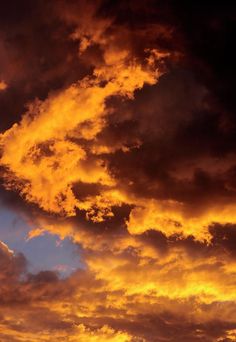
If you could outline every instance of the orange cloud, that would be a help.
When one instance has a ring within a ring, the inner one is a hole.
[[[223,324],[217,335],[220,339],[227,336],[234,336],[234,323],[236,315],[235,298],[235,262],[227,256],[227,253],[209,254],[205,256],[191,257],[181,245],[173,247],[165,254],[160,253],[149,247],[144,240],[138,240],[131,236],[122,236],[116,241],[104,236],[100,242],[98,236],[94,245],[95,234],[91,232],[84,234],[78,231],[76,237],[82,248],[82,254],[86,262],[86,270],[78,270],[66,279],[59,279],[54,272],[41,272],[35,275],[28,275],[20,281],[21,272],[19,267],[17,273],[19,278],[11,278],[10,284],[8,276],[0,283],[1,302],[9,309],[0,312],[5,317],[1,322],[1,337],[7,341],[14,337],[18,341],[30,340],[35,341],[40,330],[42,341],[48,341],[53,332],[56,341],[64,338],[73,341],[79,338],[83,341],[152,341],[152,336],[157,334],[170,340],[172,332],[168,330],[169,324],[174,329],[181,324],[189,329],[188,333],[190,339],[197,335],[204,337],[209,336],[209,341],[215,341],[210,336],[212,323],[220,317],[219,325]],[[17,257],[12,255],[7,246],[3,245],[3,254],[7,260],[7,270],[18,264]],[[150,319],[154,321],[154,325],[149,325]],[[138,325],[143,329],[137,329]]]
[[[63,212],[69,215],[75,215],[75,207],[82,209],[92,205],[91,203],[80,203],[75,197],[72,190],[72,185],[79,181],[87,183],[97,183],[111,187],[115,185],[115,181],[111,177],[106,167],[102,165],[102,161],[97,157],[89,162],[88,155],[89,151],[73,142],[73,137],[87,140],[96,139],[97,134],[105,124],[105,117],[108,113],[105,104],[105,100],[112,95],[131,96],[135,90],[143,87],[144,83],[156,83],[156,73],[150,70],[145,70],[139,65],[133,64],[126,67],[121,60],[121,64],[106,67],[95,70],[95,79],[86,79],[57,94],[51,95],[48,100],[42,103],[35,102],[29,109],[28,113],[23,117],[21,123],[17,124],[1,135],[2,156],[1,164],[6,166],[9,171],[5,174],[6,186],[18,188],[28,201],[35,202],[45,210],[58,213]],[[99,86],[100,80],[108,83],[103,87]],[[82,126],[85,123],[89,123],[90,130]]]
[[[229,223],[236,224],[235,208],[235,204],[215,205],[213,204],[208,206],[203,213],[199,213],[195,214],[188,211],[188,207],[181,202],[173,201],[159,201],[155,200],[143,201],[140,200],[140,205],[137,200],[137,206],[131,210],[129,218],[127,221],[127,228],[131,234],[141,234],[148,230],[152,229],[163,232],[166,236],[170,236],[174,234],[180,234],[186,237],[189,236],[194,236],[197,240],[208,241],[211,237],[208,229],[211,224],[215,223],[224,224]]]
[[[33,23],[24,26],[13,40],[11,31],[4,36],[3,62],[8,66],[5,80],[13,79],[14,69],[30,78],[21,94],[23,104],[29,99],[27,110],[17,122],[12,116],[0,136],[0,167],[5,189],[18,192],[21,196],[18,210],[22,210],[31,229],[28,234],[28,240],[48,232],[62,240],[69,237],[78,248],[83,268],[75,270],[66,263],[57,264],[52,271],[44,270],[35,274],[29,273],[24,255],[13,251],[4,243],[0,241],[0,340],[6,342],[66,341],[71,342],[149,342],[180,341],[223,342],[235,340],[236,322],[236,256],[235,247],[236,237],[234,144],[235,136],[231,117],[219,108],[209,114],[213,101],[208,86],[193,79],[181,64],[173,65],[182,56],[188,70],[188,56],[183,56],[175,47],[181,39],[181,25],[175,30],[162,22],[167,8],[156,13],[152,2],[144,6],[139,2],[117,2],[114,8],[97,1],[59,1],[36,9]],[[10,59],[5,57],[8,45],[13,41],[29,48],[29,36],[24,34],[35,24],[34,31],[52,29],[52,41],[60,45],[55,57],[63,60],[63,64],[41,73],[54,59],[47,56],[43,42],[38,42],[32,57],[30,51],[23,51],[27,62],[20,61],[18,48],[9,52]],[[16,75],[11,92],[24,83],[24,77]],[[1,96],[8,94],[6,82],[0,81]],[[23,66],[35,58],[36,71]],[[66,278],[60,278],[60,271],[72,271]],[[188,49],[189,42],[180,47],[181,52]],[[168,66],[170,74],[160,78]],[[72,49],[67,55],[63,48],[68,46]],[[222,140],[227,142],[218,149],[218,142]],[[225,134],[231,129],[233,133],[229,139]],[[38,74],[40,86],[34,84]],[[15,204],[10,193],[8,202]],[[32,100],[36,94],[42,99]],[[74,67],[82,70],[74,73]],[[49,8],[51,15],[45,16]],[[67,70],[68,77],[62,77]]]
[[[7,86],[6,82],[2,81],[0,81],[0,91],[4,91],[7,87]]]

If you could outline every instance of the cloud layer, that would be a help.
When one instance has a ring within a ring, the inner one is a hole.
[[[227,342],[236,340],[235,270],[236,261],[235,120],[234,80],[230,71],[234,64],[232,37],[235,27],[234,6],[212,7],[205,3],[176,5],[172,2],[158,3],[150,1],[146,4],[139,2],[80,1],[34,2],[24,0],[14,11],[10,3],[3,6],[0,28],[0,60],[3,67],[0,73],[0,99],[2,115],[0,142],[1,203],[25,217],[30,227],[29,240],[45,233],[56,234],[62,239],[70,237],[77,248],[84,265],[64,279],[59,273],[45,270],[36,274],[29,273],[27,261],[23,254],[14,252],[4,243],[0,241],[0,341],[15,342],[58,341],[87,341],[144,342],[181,341]]]

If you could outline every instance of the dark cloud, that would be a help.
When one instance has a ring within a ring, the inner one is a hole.
[[[83,332],[75,330],[81,325],[95,332],[106,324],[115,331],[124,331],[133,336],[134,341],[148,341],[152,342],[171,341],[178,339],[182,341],[201,341],[212,342],[218,339],[227,339],[230,331],[234,331],[236,323],[232,320],[224,320],[223,305],[219,303],[203,304],[197,309],[210,317],[213,310],[222,310],[222,318],[207,319],[203,322],[199,322],[186,314],[185,310],[191,311],[192,306],[198,302],[194,298],[181,302],[174,300],[165,299],[165,304],[162,298],[152,304],[154,310],[153,313],[145,313],[146,310],[139,298],[131,295],[127,297],[131,311],[130,313],[106,304],[109,296],[121,297],[125,294],[118,291],[100,290],[105,284],[101,281],[95,280],[93,275],[88,270],[79,270],[66,279],[59,279],[54,272],[44,271],[34,275],[30,274],[21,279],[20,274],[26,271],[25,267],[17,267],[18,278],[7,278],[11,283],[8,292],[4,292],[2,297],[0,323],[2,328],[0,337],[13,342],[12,335],[16,341],[20,341],[21,336],[33,336],[41,331],[47,331],[51,334],[55,333],[55,340],[60,341],[59,336],[78,336]],[[11,269],[12,265],[19,264],[18,256],[14,256],[5,245],[1,244],[1,259],[8,259],[7,269]],[[93,316],[86,315],[86,305],[93,299]],[[75,308],[84,311],[84,315],[77,316],[72,312]],[[172,310],[175,305],[180,307],[178,313]],[[2,280],[0,288],[2,292],[6,284]],[[134,313],[141,304],[142,313]],[[65,307],[66,311],[57,309],[59,304]],[[231,304],[231,313],[236,307]],[[73,300],[78,297],[78,304]],[[162,307],[166,304],[169,309]],[[43,335],[46,341],[47,335]],[[150,300],[154,299],[150,295]],[[11,318],[15,317],[15,321]]]
[[[0,21],[0,83],[0,105],[2,116],[0,127],[2,133],[24,118],[29,121],[40,117],[39,110],[46,107],[66,91],[74,82],[76,90],[92,89],[88,96],[96,95],[96,90],[106,89],[107,84],[122,88],[122,84],[113,82],[118,75],[112,73],[120,64],[124,67],[137,64],[141,69],[156,65],[161,73],[158,83],[130,87],[127,81],[127,99],[119,89],[108,94],[100,104],[105,114],[97,121],[92,117],[67,130],[67,121],[62,128],[59,137],[53,136],[35,144],[19,162],[20,167],[27,167],[27,159],[33,170],[44,162],[48,167],[38,175],[44,185],[41,190],[35,178],[36,192],[45,191],[46,205],[40,208],[24,190],[33,187],[24,174],[14,192],[9,190],[16,177],[9,165],[1,166],[0,203],[25,216],[32,229],[30,239],[46,230],[63,238],[69,236],[79,248],[85,266],[63,280],[58,273],[45,270],[36,274],[29,274],[24,254],[16,254],[0,241],[0,339],[8,342],[29,341],[49,341],[53,335],[56,341],[76,340],[89,341],[96,337],[105,342],[120,337],[119,341],[150,342],[179,341],[226,342],[235,340],[235,269],[236,247],[235,209],[236,192],[235,173],[236,131],[234,82],[234,69],[235,3],[183,2],[176,4],[172,1],[158,2],[151,0],[146,2],[114,1],[7,1],[1,6]],[[51,191],[74,172],[70,159],[80,153],[82,148],[87,157],[78,162],[84,173],[80,181],[65,182],[66,193],[55,192],[62,208],[71,195],[69,189],[82,206],[76,209],[74,217],[65,217],[58,211],[53,212]],[[82,103],[81,117],[90,105],[89,101],[68,95]],[[44,124],[50,129],[54,126],[50,120],[53,116],[50,110]],[[151,51],[165,55],[153,63]],[[130,230],[129,224],[132,214],[136,218],[134,231]],[[1,137],[1,155],[8,145]],[[64,95],[59,110],[67,104],[68,97]],[[26,130],[29,136],[34,135],[34,129],[29,125]],[[176,232],[168,234],[170,225],[175,225]],[[42,100],[31,109],[33,99]],[[103,180],[107,177],[113,180],[112,185]],[[84,85],[77,89],[78,82],[83,79]],[[17,159],[17,146],[12,159]],[[66,144],[66,148],[59,144],[55,147],[58,141]],[[27,137],[24,132],[18,141]],[[96,170],[100,176],[92,178]],[[204,238],[199,234],[203,229],[205,233]],[[144,230],[138,231],[138,222]],[[187,227],[193,223],[190,234]],[[91,77],[95,67],[97,74]],[[60,170],[66,171],[61,178]],[[43,135],[43,126],[38,123]]]
[[[26,260],[23,254],[19,254],[15,255],[14,256],[13,251],[9,250],[7,246],[1,242],[0,243],[0,261],[1,275],[0,273],[1,278],[1,282],[7,281],[12,281],[14,282],[20,275],[26,271]]]
[[[1,79],[4,79],[8,86],[4,93],[0,93],[0,98],[1,112],[4,119],[1,123],[1,130],[3,131],[10,127],[14,122],[18,121],[26,110],[27,104],[35,98],[45,99],[50,91],[56,90],[69,85],[82,77],[89,72],[85,64],[78,60],[78,44],[71,39],[68,39],[68,35],[73,31],[73,27],[62,22],[55,11],[53,2],[35,1],[34,4],[27,0],[6,3],[2,6],[0,30],[0,47],[1,55],[0,59],[1,63],[0,74]]]
[[[212,243],[216,246],[223,248],[230,256],[234,258],[236,255],[235,247],[236,237],[236,228],[234,224],[230,224],[222,225],[215,223],[209,229],[212,235]]]

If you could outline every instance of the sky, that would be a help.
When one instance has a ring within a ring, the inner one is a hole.
[[[79,247],[73,244],[69,237],[62,240],[56,235],[45,232],[35,238],[29,239],[28,235],[31,229],[26,220],[18,214],[8,208],[0,208],[0,215],[1,219],[0,226],[1,241],[7,245],[12,250],[17,253],[23,253],[27,260],[28,264],[28,270],[32,273],[36,273],[45,269],[57,271],[59,276],[66,276],[80,267],[83,268],[83,265],[80,260],[78,251]]]
[[[1,4],[0,17],[0,313],[0,342],[227,342],[236,341],[236,156],[235,79],[233,72],[236,58],[234,48],[236,5],[228,1],[168,1],[50,0],[10,0]]]

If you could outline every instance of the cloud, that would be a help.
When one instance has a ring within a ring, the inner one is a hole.
[[[107,25],[101,24],[101,32],[98,33],[96,25],[100,26],[100,21],[94,19],[95,26],[90,27],[91,44],[97,44],[102,48],[103,63],[95,67],[93,75],[84,78],[64,89],[53,93],[44,101],[36,100],[28,106],[28,111],[23,116],[19,124],[15,124],[1,135],[1,146],[2,152],[1,165],[6,167],[4,174],[6,189],[16,188],[26,200],[36,203],[46,211],[71,215],[75,215],[75,208],[88,211],[88,216],[95,220],[102,220],[104,216],[112,216],[111,206],[120,204],[123,195],[116,190],[112,192],[116,182],[111,176],[103,160],[99,158],[99,151],[110,150],[110,146],[99,146],[96,137],[106,125],[106,117],[113,110],[106,105],[107,98],[118,96],[132,98],[134,91],[142,88],[146,84],[155,84],[160,74],[157,65],[162,63],[166,55],[158,54],[155,49],[148,49],[145,66],[138,62],[126,46],[116,46],[123,41],[119,31],[115,30],[112,38],[106,34]],[[96,196],[86,198],[83,202],[76,199],[72,186],[78,182],[101,185],[108,187],[108,191],[104,190]],[[82,40],[84,29],[75,31]],[[94,214],[97,209],[99,214]],[[69,171],[70,177],[66,177]]]
[[[8,278],[7,289],[2,297],[1,306],[2,317],[1,324],[2,330],[1,337],[7,340],[13,338],[17,341],[27,339],[36,340],[40,330],[42,341],[47,341],[53,332],[56,341],[65,338],[72,340],[79,337],[84,340],[133,341],[161,341],[165,339],[172,341],[177,337],[187,341],[192,340],[212,341],[234,335],[235,323],[234,262],[223,250],[219,250],[185,240],[169,240],[163,237],[167,246],[164,251],[157,245],[152,244],[154,237],[153,232],[149,239],[144,236],[136,238],[122,235],[115,242],[113,236],[105,235],[99,239],[99,234],[94,245],[95,232],[87,231],[86,235],[77,230],[76,238],[82,247],[82,254],[86,261],[86,269],[76,271],[65,279],[60,279],[54,271],[44,271],[34,275],[26,273],[26,268],[18,269],[16,278]],[[2,249],[9,260],[9,270],[15,262],[12,252],[3,244]],[[1,293],[6,287],[6,281],[1,281]],[[194,243],[198,249],[198,254],[192,254]],[[208,248],[208,253],[202,254],[203,248]],[[160,234],[156,240],[160,241]],[[19,319],[19,309],[21,314]]]
[[[0,81],[0,91],[4,91],[7,87],[7,85],[4,81]]]
[[[78,128],[80,137],[86,140],[94,139],[104,123],[104,117],[106,113],[105,100],[109,96],[118,94],[130,96],[135,89],[142,87],[145,82],[155,83],[155,76],[135,65],[124,68],[122,64],[116,70],[104,69],[96,70],[98,81],[84,79],[79,86],[74,85],[43,103],[34,105],[24,117],[19,125],[15,125],[1,136],[2,154],[1,163],[9,168],[9,177],[6,173],[6,183],[10,184],[16,178],[15,187],[20,189],[21,193],[26,195],[26,199],[37,203],[46,210],[54,212],[59,212],[63,210],[68,214],[73,214],[75,206],[80,207],[71,190],[72,185],[78,181],[89,183],[99,183],[103,185],[112,186],[114,182],[98,159],[86,162],[86,151],[66,137],[77,138],[77,134],[72,132]],[[98,83],[100,78],[105,80],[105,72],[110,81],[103,87],[99,87]],[[81,125],[87,122],[92,129],[88,130]],[[65,178],[65,172],[70,171],[70,179]]]
[[[236,323],[235,272],[235,111],[234,80],[232,73],[235,59],[232,51],[233,7],[209,6],[205,3],[176,5],[169,1],[164,4],[149,0],[144,6],[142,2],[73,1],[41,2],[24,0],[13,9],[10,3],[4,4],[0,16],[0,60],[2,67],[0,100],[2,115],[0,142],[1,148],[1,205],[7,206],[24,216],[30,228],[29,239],[45,233],[57,234],[61,240],[70,237],[78,250],[83,267],[63,278],[59,275],[63,265],[58,265],[55,272],[46,270],[33,274],[29,273],[25,256],[12,250],[5,244],[0,242],[0,339],[11,342],[60,341],[92,341],[143,342],[184,341],[219,342],[235,340]]]

